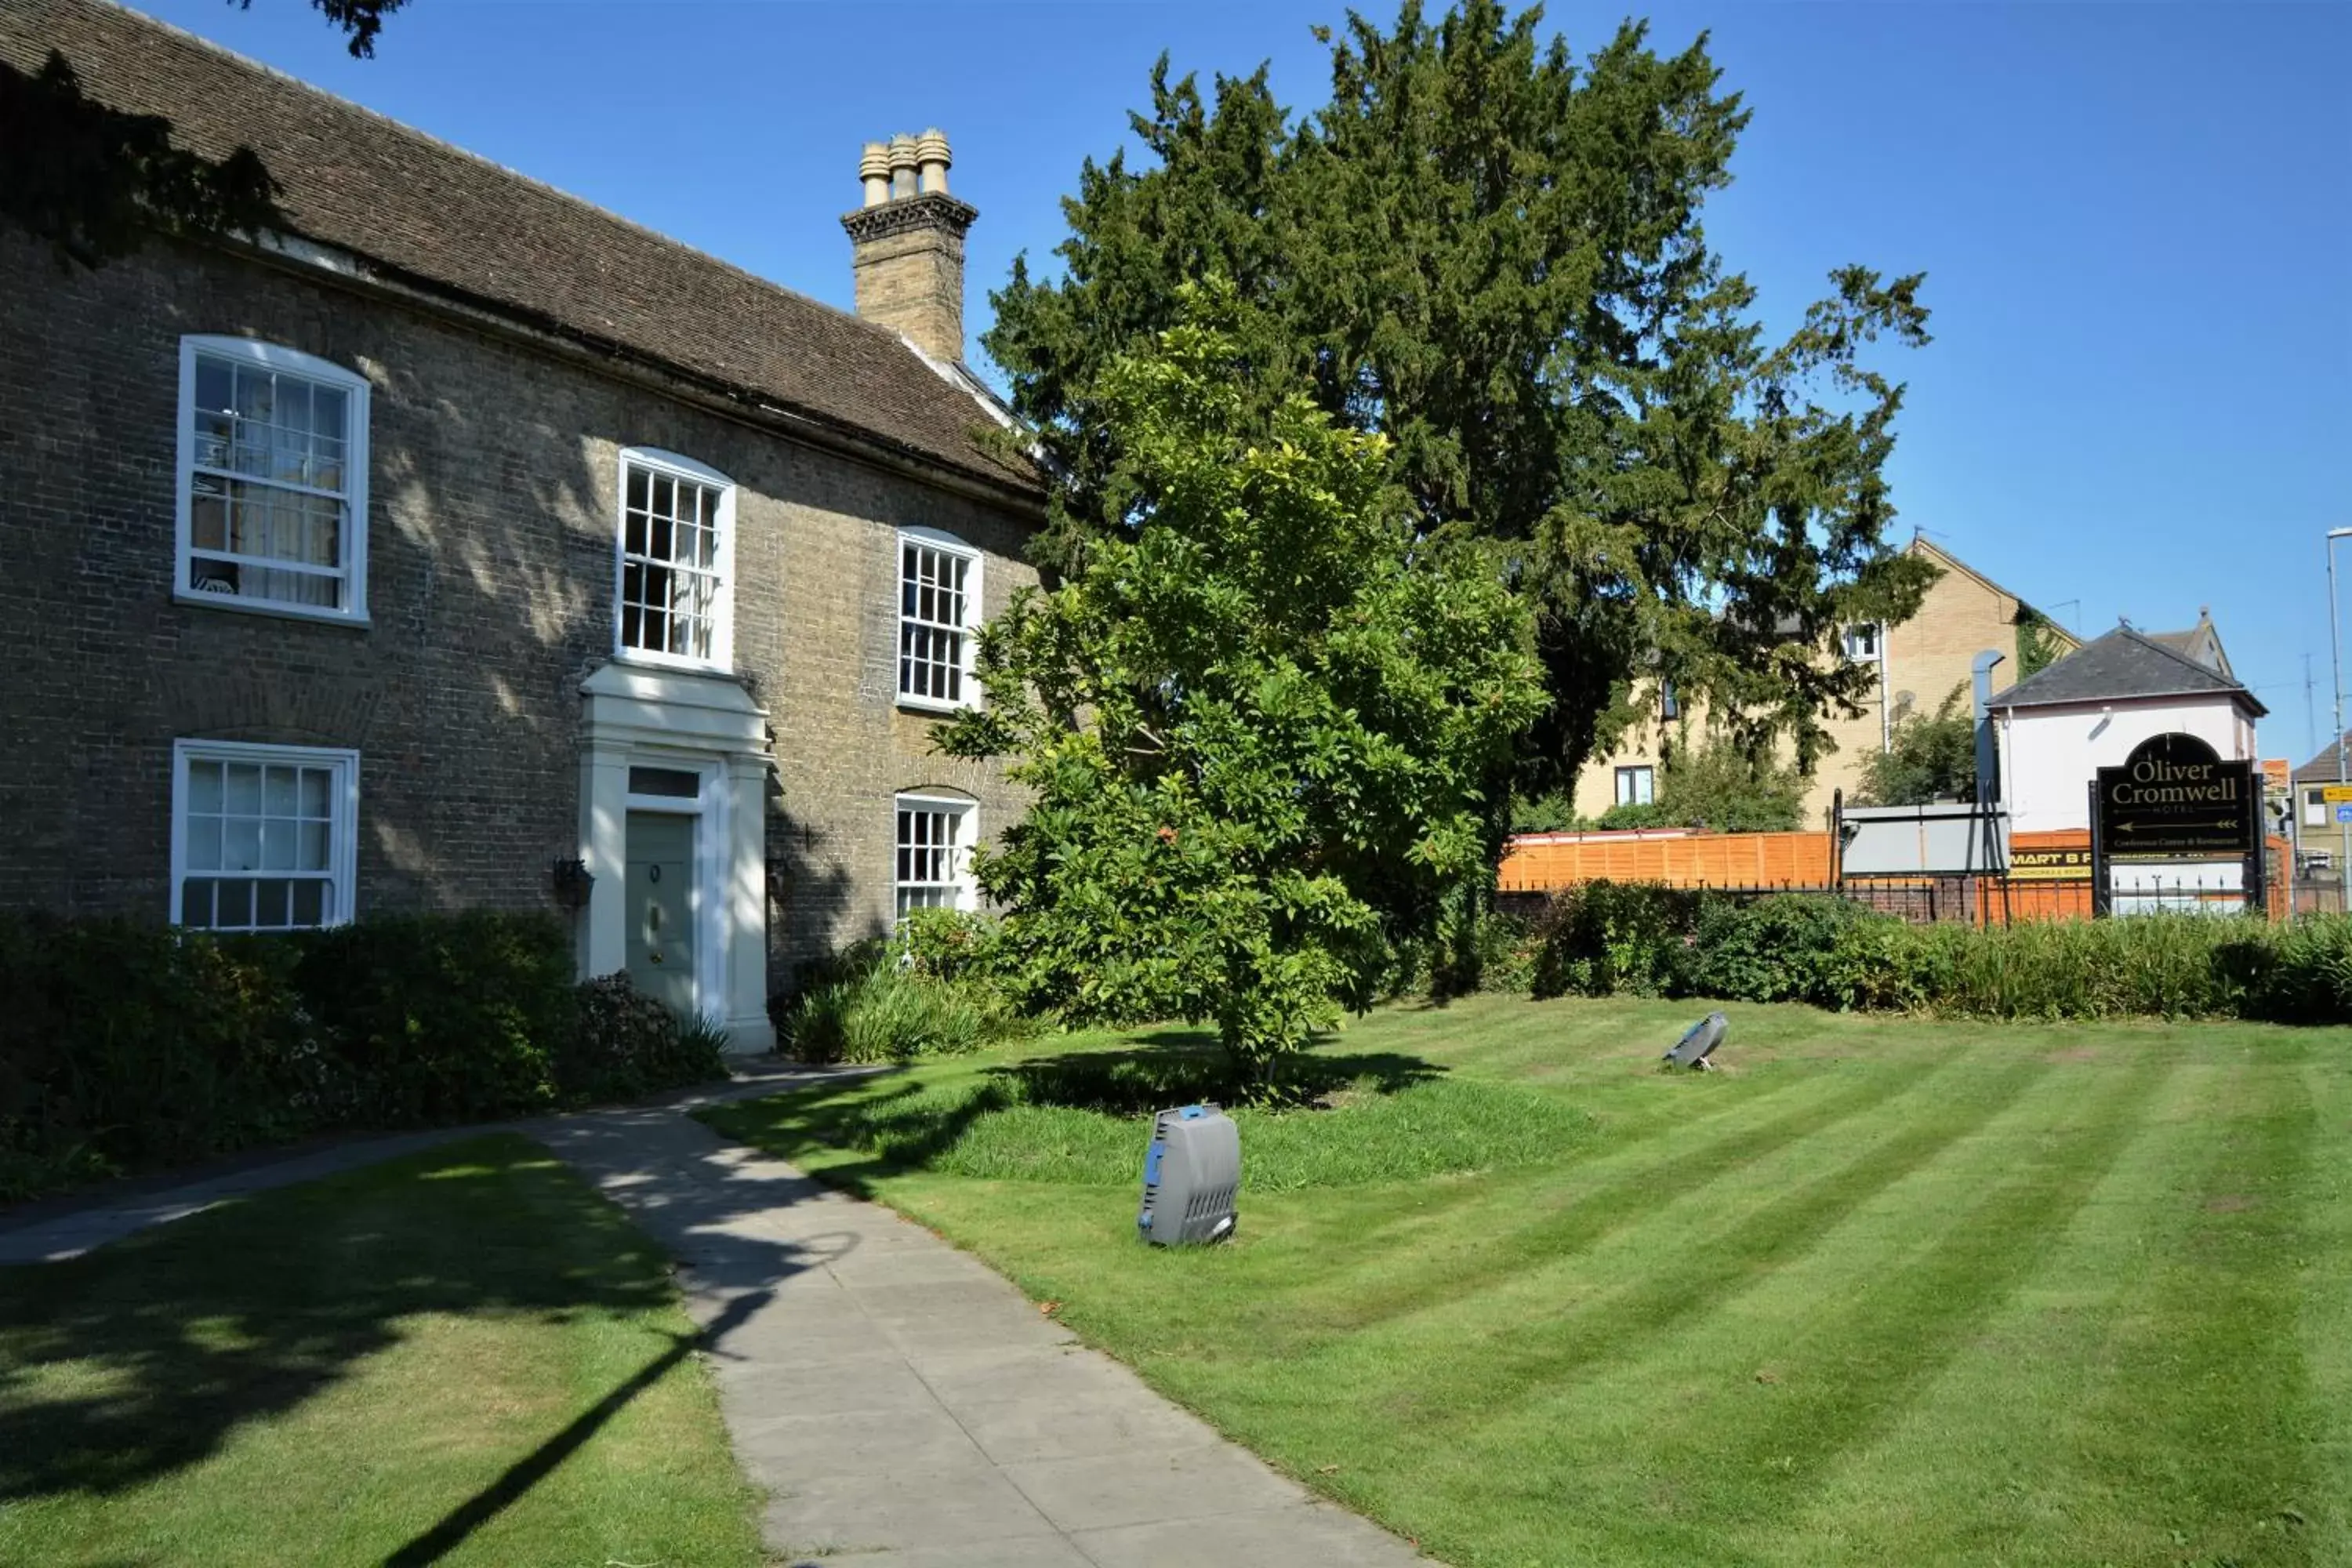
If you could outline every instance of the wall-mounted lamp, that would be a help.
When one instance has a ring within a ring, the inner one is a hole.
[[[559,858],[551,862],[551,883],[556,900],[567,909],[577,910],[586,907],[590,900],[593,878],[582,858]]]
[[[792,872],[788,857],[771,854],[765,859],[765,876],[768,897],[772,903],[782,904],[787,901],[793,879]]]

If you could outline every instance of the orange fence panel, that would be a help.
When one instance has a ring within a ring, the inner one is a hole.
[[[1547,891],[1588,881],[1652,882],[1678,887],[1827,887],[1832,870],[1830,835],[1825,831],[1734,834],[1631,831],[1612,833],[1519,835],[1509,840],[1498,875],[1498,887],[1505,892]]]

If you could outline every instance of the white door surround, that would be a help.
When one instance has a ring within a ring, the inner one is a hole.
[[[767,1011],[765,835],[766,712],[730,677],[614,662],[599,668],[583,682],[579,852],[593,879],[577,933],[580,971],[584,978],[625,969],[629,930],[626,889],[627,822],[630,812],[660,811],[697,816],[695,925],[696,1007],[725,1028],[733,1051],[765,1051],[774,1043]]]

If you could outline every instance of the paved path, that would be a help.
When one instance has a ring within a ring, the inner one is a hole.
[[[678,1259],[686,1309],[703,1328],[729,1432],[745,1470],[769,1492],[765,1536],[788,1563],[862,1568],[1406,1568],[1424,1560],[1372,1524],[1314,1497],[1158,1395],[1116,1362],[1083,1347],[986,1267],[885,1208],[826,1188],[787,1165],[727,1142],[682,1112],[697,1105],[772,1092],[793,1074],[761,1066],[759,1077],[647,1106],[509,1124],[542,1142],[624,1208]],[[307,1180],[488,1129],[470,1128],[346,1143],[0,1229],[0,1264],[66,1257],[235,1196]]]
[[[845,1195],[674,1114],[620,1111],[566,1118],[537,1133],[679,1258],[688,1310],[707,1328],[723,1412],[741,1462],[771,1495],[765,1533],[788,1561],[868,1568],[1404,1568],[1422,1560],[1391,1535],[1309,1494],[1147,1388],[1124,1366],[1084,1347],[987,1268],[884,1207]]]

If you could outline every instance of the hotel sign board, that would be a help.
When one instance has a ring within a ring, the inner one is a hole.
[[[2095,900],[2104,904],[2107,867],[2116,863],[2237,859],[2243,864],[2248,905],[2261,909],[2263,856],[2262,781],[2255,762],[2222,762],[2209,742],[2183,732],[2154,735],[2133,749],[2121,767],[2098,769],[2091,788]]]
[[[2153,736],[2134,749],[2121,767],[2097,769],[2096,817],[2102,846],[2110,860],[2133,860],[2240,857],[2259,842],[2261,788],[2253,763],[2222,763],[2210,744],[2192,735],[2173,733]]]

